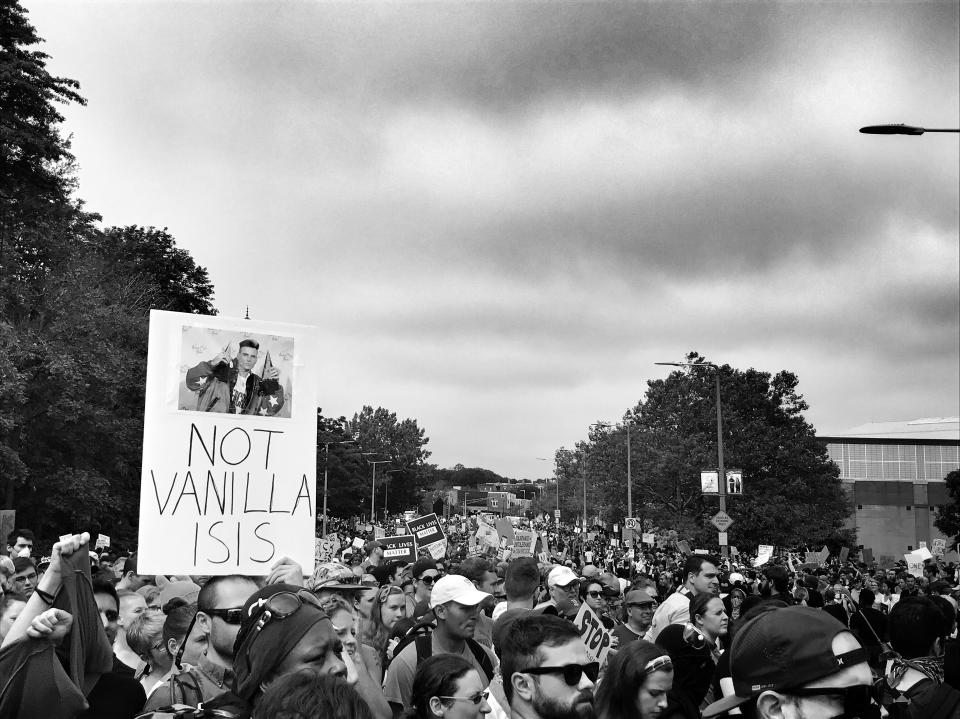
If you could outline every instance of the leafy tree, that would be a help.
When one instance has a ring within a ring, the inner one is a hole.
[[[960,538],[960,470],[952,470],[945,478],[946,485],[948,493],[953,502],[946,505],[936,518],[934,524],[938,530],[949,537],[953,537],[953,544],[955,548]]]
[[[419,427],[415,419],[398,420],[397,414],[379,406],[375,411],[371,406],[364,406],[347,424],[347,430],[357,441],[367,463],[374,461],[387,461],[377,466],[377,507],[382,508],[385,495],[388,510],[394,512],[418,506],[420,502],[420,491],[432,478],[432,473],[424,463],[431,453],[424,448],[430,439],[425,436],[425,430]],[[367,465],[367,488],[372,478],[372,466]],[[369,514],[369,493],[363,502],[364,510]],[[353,513],[358,513],[355,505]]]
[[[736,520],[730,531],[730,542],[744,550],[763,542],[784,545],[821,544],[829,540],[851,540],[842,527],[851,510],[850,500],[841,489],[838,471],[802,414],[809,407],[797,390],[798,379],[786,370],[773,375],[753,369],[739,370],[724,365],[718,369],[720,375],[725,466],[744,471],[744,495],[728,497],[727,512]],[[649,381],[646,396],[629,411],[625,421],[630,423],[634,513],[649,522],[703,542],[715,543],[717,534],[707,520],[718,510],[717,499],[701,495],[699,471],[717,467],[716,416],[714,371],[707,366],[674,371],[667,379]],[[622,425],[610,428],[598,427],[572,450],[562,449],[556,453],[561,485],[561,498],[569,517],[582,512],[582,485],[586,477],[589,516],[597,514],[607,521],[618,521],[626,513],[626,427]],[[688,362],[706,362],[698,353],[689,354]]]

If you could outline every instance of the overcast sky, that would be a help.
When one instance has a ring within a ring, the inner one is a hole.
[[[510,476],[549,476],[553,451],[583,438],[591,421],[618,419],[667,368],[653,366],[697,350],[714,362],[798,374],[812,424],[823,435],[867,422],[960,414],[960,260],[958,228],[959,136],[885,137],[858,134],[862,125],[892,122],[956,129],[960,118],[957,2],[847,3],[579,3],[53,2],[26,0],[55,72],[78,80],[89,105],[65,112],[80,167],[80,195],[107,223],[165,226],[211,275],[220,314],[300,323],[319,328],[320,404],[328,415],[351,414],[365,404],[385,406],[425,428],[437,464],[482,466]]]

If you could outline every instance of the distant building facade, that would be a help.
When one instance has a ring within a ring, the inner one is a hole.
[[[873,551],[875,557],[886,555],[901,559],[904,553],[918,547],[923,540],[930,547],[934,538],[945,538],[933,525],[939,509],[950,501],[944,479],[949,472],[960,468],[960,417],[948,417],[866,424],[838,434],[817,437],[826,444],[830,459],[838,465],[843,486],[853,499],[856,513],[850,524],[856,526],[859,543]]]

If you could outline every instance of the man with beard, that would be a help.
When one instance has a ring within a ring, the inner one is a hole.
[[[502,674],[505,693],[514,719],[593,719],[594,688],[599,672],[599,664],[591,659],[574,624],[564,619],[551,615],[525,613],[510,621],[501,644]]]
[[[550,599],[534,608],[540,613],[557,615],[572,620],[577,616],[580,606],[579,596],[580,582],[579,578],[569,567],[561,565],[553,568],[548,574],[547,583]]]
[[[434,584],[431,594],[430,607],[436,617],[436,627],[430,634],[419,637],[405,646],[392,660],[386,673],[383,684],[384,693],[396,717],[411,704],[413,680],[418,663],[428,656],[444,653],[460,655],[472,664],[488,684],[495,674],[497,659],[493,652],[473,639],[481,603],[492,595],[477,589],[471,581],[464,576],[451,574],[443,577]]]

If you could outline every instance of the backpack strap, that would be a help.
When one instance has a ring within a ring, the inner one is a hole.
[[[471,638],[467,638],[466,643],[475,658],[483,670],[487,678],[488,683],[494,679],[494,668],[489,656],[483,647],[478,642]]]
[[[417,657],[417,664],[432,655],[432,634],[427,634],[416,635],[415,642]]]

